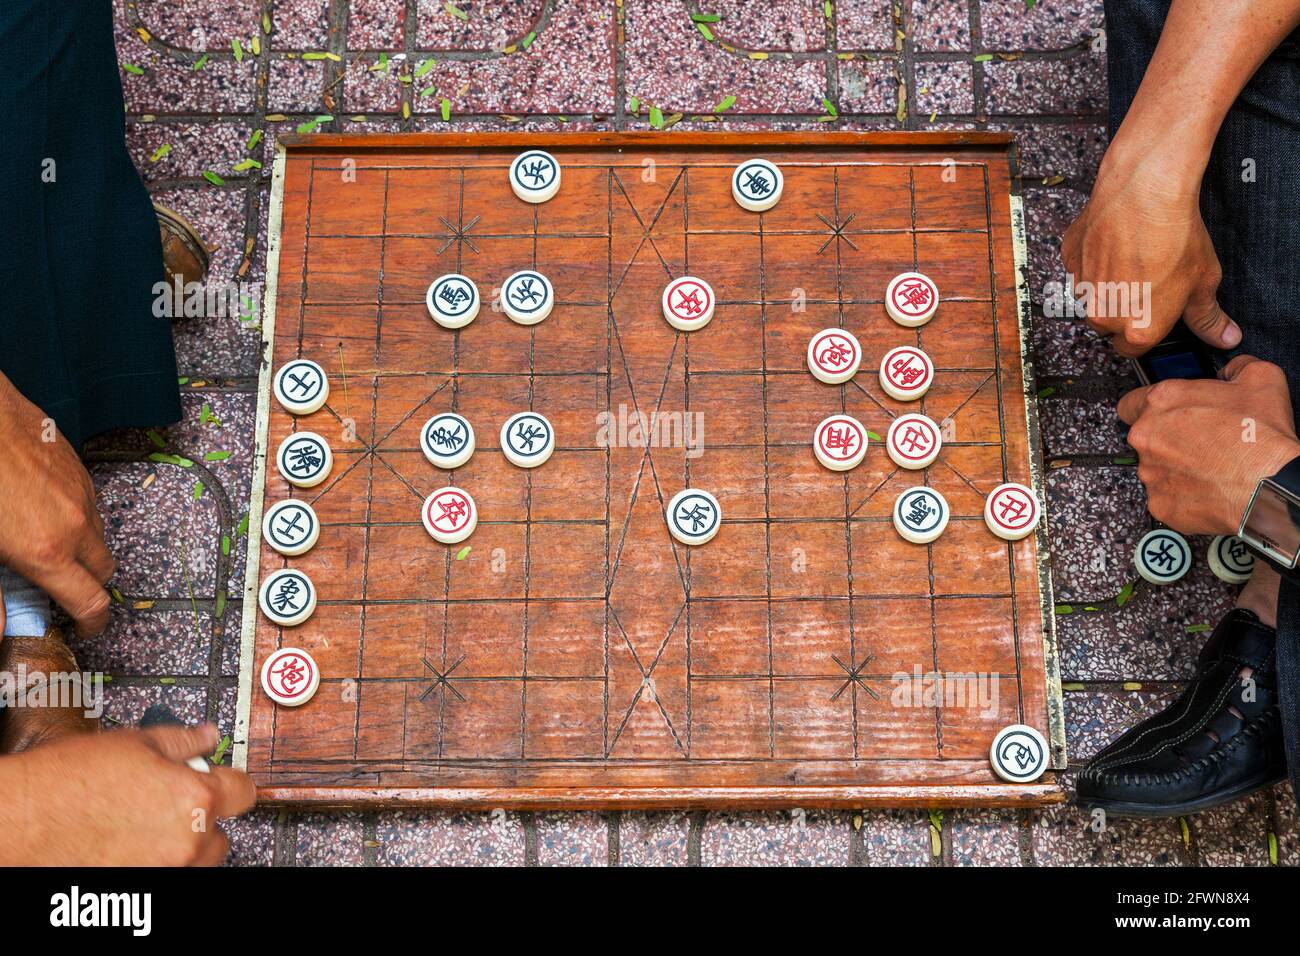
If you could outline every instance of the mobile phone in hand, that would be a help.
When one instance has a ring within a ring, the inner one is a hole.
[[[1132,360],[1136,372],[1143,385],[1150,385],[1166,379],[1184,379],[1217,378],[1217,369],[1212,352],[1180,319],[1164,339],[1139,358]]]

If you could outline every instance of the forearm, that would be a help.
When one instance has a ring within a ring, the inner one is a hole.
[[[1232,103],[1264,60],[1300,23],[1300,0],[1173,0],[1159,43],[1136,96],[1108,152],[1106,163],[1128,166],[1157,165],[1167,188],[1196,194],[1215,138]]]

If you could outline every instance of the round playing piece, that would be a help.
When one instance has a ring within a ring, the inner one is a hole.
[[[885,442],[888,455],[900,468],[915,470],[926,468],[936,460],[942,444],[941,433],[935,422],[927,416],[917,413],[909,413],[895,418],[887,432]]]
[[[1207,553],[1208,564],[1215,576],[1226,583],[1235,584],[1242,584],[1249,580],[1254,570],[1255,560],[1253,552],[1237,536],[1219,535],[1212,540]]]
[[[319,364],[307,359],[294,359],[282,366],[274,378],[273,389],[276,399],[286,411],[296,415],[309,415],[320,409],[329,397],[329,383],[325,372]]]
[[[421,448],[426,458],[437,467],[450,470],[460,467],[466,463],[475,451],[475,434],[468,420],[461,415],[451,412],[445,412],[434,416],[426,422],[421,431]]]
[[[559,190],[561,179],[561,168],[557,160],[547,152],[540,150],[529,150],[515,158],[511,165],[509,174],[511,187],[518,198],[530,203],[543,203],[554,197]]]
[[[456,544],[468,538],[477,526],[477,509],[472,497],[461,489],[448,486],[433,492],[426,498],[422,510],[422,519],[426,529],[434,539],[443,544]]]
[[[446,274],[435,279],[430,285],[426,293],[426,306],[433,320],[442,327],[449,329],[459,329],[473,321],[480,309],[480,297],[475,283],[466,276],[458,274]]]
[[[1172,583],[1182,578],[1190,568],[1192,561],[1191,548],[1183,536],[1167,528],[1159,528],[1149,532],[1139,541],[1135,554],[1135,564],[1140,577],[1153,584],[1160,585]]]
[[[900,536],[911,543],[926,544],[937,539],[947,527],[951,509],[942,494],[933,488],[918,486],[905,491],[897,498],[893,512],[893,523]]]
[[[525,468],[535,468],[547,462],[555,448],[555,434],[549,421],[543,415],[529,411],[517,413],[509,418],[501,428],[500,437],[502,450],[508,460],[517,466]]]
[[[920,327],[933,318],[939,302],[939,292],[933,281],[921,273],[910,272],[898,275],[888,283],[885,298],[886,311],[894,321],[905,327]]]
[[[763,212],[775,206],[781,197],[783,189],[783,175],[777,166],[765,160],[759,159],[751,159],[739,164],[733,173],[732,182],[733,197],[742,208],[752,212]]]
[[[1005,727],[996,735],[990,749],[990,758],[993,770],[1003,780],[1013,783],[1027,783],[1038,779],[1048,767],[1048,743],[1038,729],[1022,724],[1013,724]]]
[[[319,685],[320,673],[315,661],[307,651],[296,648],[281,648],[270,655],[263,664],[261,671],[261,682],[264,692],[276,703],[285,706],[299,706],[311,700]]]
[[[262,526],[263,539],[277,552],[286,556],[298,556],[310,550],[318,540],[320,532],[320,523],[311,505],[304,501],[293,499],[286,499],[275,503],[266,511]]]
[[[273,571],[265,579],[259,592],[259,606],[268,619],[282,627],[291,627],[301,624],[310,617],[316,607],[316,591],[310,579],[303,572],[290,568]]]
[[[688,488],[679,492],[671,499],[666,512],[669,530],[674,538],[684,544],[694,546],[703,545],[715,536],[720,526],[721,510],[717,499],[710,493],[700,489]]]
[[[880,367],[880,378],[882,389],[891,397],[900,401],[913,401],[922,397],[934,381],[935,373],[933,362],[926,353],[912,346],[902,346],[890,350],[882,359]]]
[[[535,271],[525,270],[513,274],[506,280],[502,288],[501,299],[502,306],[507,315],[518,324],[532,325],[540,322],[550,314],[554,304],[554,291],[547,277]]]
[[[984,515],[987,526],[997,536],[1006,540],[1019,540],[1031,534],[1040,520],[1041,510],[1037,497],[1029,487],[1015,483],[1006,483],[995,487],[985,500]]]
[[[303,431],[289,435],[281,444],[276,457],[277,467],[283,477],[293,485],[305,488],[312,487],[324,481],[332,468],[332,455],[328,444],[319,434]]]
[[[839,414],[826,417],[814,430],[813,449],[818,461],[825,467],[834,471],[849,471],[861,463],[867,451],[868,437],[866,429],[854,417]]]
[[[814,377],[827,384],[837,385],[849,381],[857,372],[861,362],[862,350],[856,338],[849,332],[836,328],[828,328],[814,335],[810,341],[807,353],[807,364]]]
[[[690,332],[704,327],[713,316],[716,302],[712,288],[704,280],[690,276],[685,276],[671,282],[665,287],[662,297],[663,315],[670,325],[679,330]]]

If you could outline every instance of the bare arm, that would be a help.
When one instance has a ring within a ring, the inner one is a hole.
[[[1110,337],[1118,353],[1137,356],[1161,340],[1180,317],[1203,339],[1216,347],[1233,348],[1242,342],[1240,330],[1216,303],[1221,268],[1198,209],[1199,188],[1215,138],[1230,107],[1259,65],[1300,22],[1300,0],[1174,0],[1158,46],[1132,105],[1103,160],[1090,202],[1063,238],[1061,258],[1081,289],[1091,325]],[[1089,298],[1089,292],[1118,285],[1132,291],[1123,299]]]

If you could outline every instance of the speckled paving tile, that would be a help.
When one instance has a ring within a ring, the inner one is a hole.
[[[253,129],[248,123],[158,122],[156,123],[127,123],[127,142],[133,162],[147,184],[162,180],[200,177],[206,171],[214,172],[226,179],[240,176],[231,168],[246,158],[246,145]]]
[[[1063,187],[1044,188],[1032,187],[1023,190],[1028,235],[1028,278],[1030,296],[1039,304],[1050,294],[1058,298],[1065,278],[1065,270],[1060,258],[1060,238],[1086,205],[1086,195],[1080,191]],[[1056,284],[1050,289],[1046,286],[1049,282]]]
[[[121,59],[140,68],[142,73],[137,75],[123,71],[124,98],[127,114],[249,113],[253,110],[256,64],[248,56],[241,62],[212,55],[198,70],[194,69],[203,54],[189,53],[179,57],[136,42],[120,52]]]
[[[458,8],[465,16],[456,16],[442,0],[417,0],[417,43],[420,49],[467,51],[500,49],[513,42],[518,42],[531,31],[545,26],[542,15],[547,5],[543,0],[479,0],[471,4],[461,4]],[[599,0],[587,5],[607,13],[612,6],[607,0]]]
[[[890,0],[837,0],[834,6],[837,45],[840,50],[867,51],[893,51],[895,44],[895,23]]]
[[[994,61],[984,62],[983,87],[989,114],[1030,114],[1035,113],[1100,114],[1106,107],[1105,58],[1086,51],[1065,59]]]
[[[534,823],[537,839],[537,863],[543,866],[607,866],[609,854],[609,821],[605,814],[588,812],[566,813],[541,813],[534,816]]]
[[[317,113],[324,109],[321,99],[324,86],[325,61],[277,58],[270,63],[267,93],[267,109],[269,113]]]
[[[441,814],[389,813],[376,816],[377,861],[382,865],[392,866],[479,865],[486,866],[519,865],[524,864],[525,838],[521,817],[499,810],[487,813]]]
[[[1184,866],[1191,862],[1182,838],[1178,821],[1174,819],[1143,821],[1121,818],[1104,819],[1070,803],[1034,812],[1031,819],[1031,844],[1033,861],[1040,866]],[[1066,775],[1069,784],[1073,775]]]
[[[1078,376],[1089,375],[1122,378],[1136,385],[1136,379],[1127,360],[1117,355],[1109,345],[1080,318],[1046,318],[1041,315],[1041,302],[1032,325],[1032,339],[1036,371],[1039,377],[1050,376]]]
[[[314,813],[298,815],[294,820],[297,832],[296,861],[298,866],[361,866],[364,862],[364,828],[366,817],[358,813]]]
[[[1164,710],[1175,698],[1179,688],[1164,686],[1157,689],[1114,691],[1069,691],[1064,696],[1066,728],[1069,760],[1072,767],[1081,767],[1128,728]]]
[[[223,0],[219,2],[192,2],[179,4],[169,0],[134,0],[134,4],[140,22],[152,35],[168,45],[188,50],[199,49],[214,49],[228,46],[231,37],[249,37],[257,27],[261,4],[258,0]]]
[[[327,44],[329,33],[329,0],[275,0],[270,47],[275,50],[302,50],[313,51],[322,49]],[[352,18],[354,22],[361,12],[359,8],[374,5],[361,2],[353,2]]]
[[[1023,177],[1045,179],[1060,176],[1084,184],[1092,183],[1108,142],[1105,125],[1101,123],[1036,123],[1002,124],[990,122],[986,128],[1009,130],[1015,132],[1020,166],[1019,171]]]
[[[1093,38],[1105,25],[1101,0],[1079,0],[1069,3],[1039,3],[1028,9],[1024,0],[982,0],[979,4],[983,45],[989,49],[1025,51],[1059,50]]]
[[[627,812],[619,814],[619,864],[625,866],[683,866],[688,864],[690,815],[682,811],[672,812]]]
[[[241,818],[233,820],[223,820],[218,823],[226,833],[230,844],[230,852],[225,862],[226,866],[270,866],[274,858],[274,826],[277,814],[276,810],[255,810]]]
[[[1052,544],[1051,564],[1057,601],[1071,603],[1098,601],[1118,594],[1123,585],[1136,577],[1130,561],[1139,539],[1150,527],[1150,519],[1146,511],[1146,495],[1133,467],[1070,467],[1052,469],[1047,475],[1048,513]]]
[[[726,95],[737,97],[731,113],[821,113],[821,98],[827,94],[825,66],[819,61],[775,58],[763,60],[748,59],[743,53],[730,53],[705,39],[690,22],[686,7],[643,0],[627,0],[624,7],[626,27],[624,86],[629,96],[637,96],[643,104],[657,106],[665,112],[710,112]]]
[[[352,0],[347,27],[347,39],[349,50],[378,49],[396,50],[402,46],[406,0]]]
[[[855,60],[838,62],[838,73],[840,90],[839,107],[841,113],[892,114],[896,112],[898,98],[899,82],[894,65],[891,61],[873,60]]]
[[[927,812],[916,810],[873,810],[862,813],[862,824],[859,834],[863,864],[871,866],[929,866],[935,864],[930,835],[930,822]]]
[[[1273,788],[1272,793],[1276,814],[1273,827],[1276,838],[1278,864],[1285,866],[1300,866],[1300,811],[1290,782],[1285,782]]]
[[[1088,455],[1132,456],[1126,441],[1127,427],[1117,418],[1114,398],[1085,399],[1053,396],[1039,401],[1039,412],[1045,451],[1048,457],[1053,458]]]
[[[155,682],[126,684],[116,679],[103,686],[104,722],[106,726],[137,726],[149,706],[164,705],[177,718],[188,724],[200,724],[206,719],[207,689],[202,686],[162,682],[171,679],[163,678]]]
[[[707,13],[720,17],[719,22],[706,24],[719,41],[744,50],[768,52],[777,51],[807,52],[826,49],[827,22],[822,3],[811,0],[778,0],[763,3],[757,11],[753,0],[713,0],[707,7]]]
[[[1212,604],[1160,599],[1166,592],[1147,592],[1146,598],[1129,602],[1119,609],[1112,600],[1093,606],[1099,610],[1090,613],[1085,605],[1067,605],[1073,613],[1057,616],[1056,623],[1063,681],[1165,681],[1189,679],[1195,672],[1197,655],[1210,635],[1204,628],[1212,628],[1231,606],[1234,597],[1226,585]]]
[[[701,863],[706,866],[845,866],[849,861],[852,831],[848,814],[837,812],[793,811],[776,813],[710,813],[706,818],[701,836]]]
[[[933,113],[948,114],[970,114],[975,109],[971,64],[959,62],[922,62],[915,64],[914,71],[917,91],[915,108],[919,114],[928,115]]]
[[[435,67],[417,82],[420,90],[433,89],[435,94],[414,97],[413,112],[440,113],[442,98],[449,99],[452,113],[607,113],[614,109],[614,25],[612,17],[602,10],[592,10],[574,0],[557,2],[544,26],[526,50],[521,47],[509,55],[491,55],[481,59],[454,61],[437,58]]]
[[[191,590],[199,598],[213,598],[216,585],[216,554],[220,546],[219,515],[216,503],[210,494],[194,500],[195,478],[191,470],[168,462],[95,463],[90,470],[97,489],[99,509],[105,524],[105,541],[119,563],[112,584],[128,598],[148,597],[189,598]]]
[[[945,813],[949,829],[951,862],[957,866],[1021,866],[1020,836],[1027,823],[1013,810],[982,810],[958,809]]]
[[[83,670],[117,676],[198,676],[207,674],[211,663],[212,619],[208,611],[140,609],[133,604],[124,606],[116,604],[112,607],[109,624],[101,634],[89,639],[72,639],[68,642]]]
[[[911,22],[910,39],[915,49],[930,52],[952,52],[965,51],[971,49],[970,13],[967,2],[963,0],[914,0],[911,4]]]
[[[1272,801],[1270,793],[1265,791],[1216,809],[1189,817],[1188,821],[1193,833],[1200,864],[1208,866],[1269,866],[1268,834],[1271,827]]]
[[[362,57],[349,60],[340,89],[340,97],[347,113],[399,112],[401,108],[402,88],[402,77],[411,82],[412,71],[406,68],[404,62],[390,60],[385,63],[373,57]],[[426,76],[414,81],[418,86],[416,93],[417,98],[424,89],[430,88],[430,77]]]

